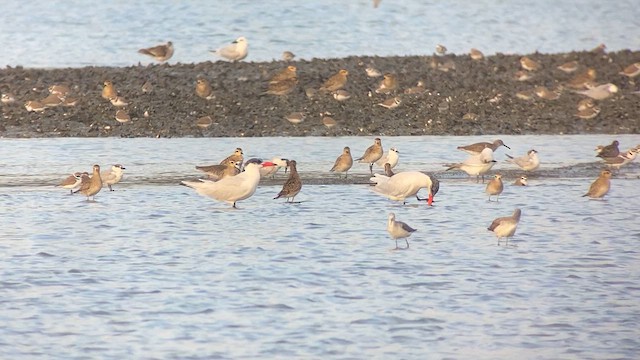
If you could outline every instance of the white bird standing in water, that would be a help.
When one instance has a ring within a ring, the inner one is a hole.
[[[515,158],[507,154],[505,154],[509,159],[506,160],[507,162],[512,163],[518,166],[525,171],[533,171],[537,169],[540,165],[540,161],[538,157],[538,153],[535,149],[530,149],[526,155],[519,157]]]
[[[384,168],[386,163],[389,163],[391,169],[395,168],[397,165],[399,161],[399,151],[394,147],[393,147],[388,151],[389,152],[376,162],[376,164],[380,167]]]
[[[464,162],[452,165],[445,170],[459,169],[465,172],[470,176],[475,175],[478,183],[478,177],[481,176],[484,184],[484,175],[494,166],[496,162],[493,158],[493,150],[488,147],[482,150],[480,154],[471,156],[464,161]]]
[[[415,171],[397,173],[390,177],[380,174],[375,174],[369,180],[376,184],[372,190],[392,200],[405,202],[406,197],[417,196],[418,191],[425,187],[428,191],[427,205],[431,206],[435,195],[437,192],[438,182],[430,176],[421,172]]]
[[[407,246],[407,250],[409,247],[408,238],[411,234],[417,230],[411,227],[405,223],[400,221],[395,221],[395,213],[389,213],[388,218],[387,226],[387,230],[391,237],[396,243],[395,249],[398,249],[398,245],[397,243],[398,239],[403,238],[405,239]]]
[[[258,159],[248,160],[245,166],[245,171],[235,176],[226,177],[216,182],[202,179],[198,181],[182,181],[181,184],[195,189],[200,195],[207,196],[219,201],[223,201],[230,204],[235,208],[237,201],[246,199],[253,195],[260,180],[260,174],[259,169],[262,167],[273,166],[272,162],[262,162]]]

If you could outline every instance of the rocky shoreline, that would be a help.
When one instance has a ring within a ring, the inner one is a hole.
[[[167,64],[119,68],[97,67],[54,69],[35,69],[16,67],[0,68],[0,93],[14,95],[15,103],[2,103],[3,118],[0,124],[0,137],[203,137],[428,135],[539,134],[615,134],[640,132],[640,85],[619,72],[628,65],[640,61],[640,51],[625,50],[611,53],[589,51],[560,54],[530,54],[526,56],[540,63],[540,70],[528,72],[533,77],[525,81],[515,80],[515,73],[521,70],[520,55],[494,55],[478,61],[464,55],[386,57],[352,57],[340,59],[318,59],[287,62],[207,62],[195,64]],[[570,79],[589,68],[596,70],[595,82],[601,84],[611,82],[620,90],[610,98],[596,102],[602,111],[595,117],[587,120],[576,117],[577,103],[585,97],[564,86]],[[41,112],[28,112],[23,104],[30,100],[41,100],[49,95],[49,86],[57,84],[67,85],[71,91],[68,96],[78,99],[77,105],[50,107]],[[339,102],[329,94],[316,93],[309,98],[307,89],[318,89],[324,81],[341,69],[349,70],[346,88],[352,94],[350,99]],[[271,76],[290,64],[297,68],[298,83],[291,93],[283,96],[264,94]],[[130,103],[123,108],[132,120],[122,124],[115,120],[116,107],[101,97],[102,85],[107,79],[113,82],[119,94]],[[378,94],[374,91],[383,78],[368,77],[364,69],[369,66],[397,76],[399,87],[394,94]],[[561,93],[557,100],[545,100],[534,95],[528,100],[515,95],[532,91],[536,86],[545,86]],[[214,90],[210,99],[197,97],[195,90],[197,78],[207,79]],[[573,59],[581,66],[575,73],[567,74],[556,68]],[[395,109],[387,109],[376,104],[397,95],[402,103]],[[284,118],[292,112],[304,112],[305,120],[295,125]],[[419,94],[404,94],[405,90],[416,85],[419,80],[425,82],[425,91]],[[205,128],[197,126],[197,119],[210,115],[213,124]],[[336,121],[335,126],[327,127],[322,120],[327,115]],[[145,82],[153,86],[150,93],[142,92]]]

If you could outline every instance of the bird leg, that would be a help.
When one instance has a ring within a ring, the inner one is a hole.
[[[405,240],[407,245],[406,249],[410,248],[409,247],[408,239],[406,237]]]
[[[395,250],[396,250],[400,249],[398,248],[397,239],[395,239],[396,245]]]
[[[237,209],[236,202],[234,202],[232,207]]]
[[[110,191],[115,191],[111,188],[113,187],[109,184],[108,183],[108,187]]]
[[[373,174],[372,170],[373,166],[373,163],[370,163],[370,172],[372,176]]]

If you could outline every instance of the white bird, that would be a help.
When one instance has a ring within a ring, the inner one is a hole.
[[[398,249],[398,245],[397,242],[399,238],[404,238],[407,245],[407,250],[409,247],[408,238],[411,234],[417,230],[411,227],[405,223],[400,221],[395,221],[395,213],[389,213],[388,218],[387,226],[387,230],[391,237],[396,243],[395,249]]]
[[[376,162],[376,165],[383,168],[385,167],[385,163],[389,163],[391,169],[396,168],[394,167],[398,164],[399,158],[399,151],[395,148],[393,147],[389,149],[388,153],[381,158],[381,159]]]
[[[399,172],[390,177],[380,174],[375,174],[369,180],[376,184],[372,190],[392,200],[405,202],[406,197],[417,196],[419,189],[426,188],[428,191],[428,195],[427,204],[431,206],[435,195],[439,187],[439,182],[424,173],[416,171],[411,171],[407,172]]]
[[[216,50],[211,50],[211,52],[216,54],[230,61],[234,62],[242,60],[248,55],[248,42],[245,37],[240,37],[228,45],[227,45]]]
[[[519,221],[521,216],[521,210],[516,208],[512,216],[496,218],[487,229],[490,231],[494,232],[498,240],[498,246],[500,243],[500,239],[505,238],[508,244],[508,238],[514,235]]]
[[[609,158],[604,158],[605,162],[607,166],[612,168],[619,169],[623,166],[635,160],[639,151],[638,149],[633,148],[624,153],[620,153],[617,157]]]
[[[612,83],[603,84],[595,87],[590,88],[586,90],[576,91],[574,92],[576,93],[587,96],[590,98],[597,100],[603,100],[608,98],[614,94],[618,92],[618,87]]]
[[[519,157],[515,158],[507,154],[506,155],[509,159],[506,160],[507,162],[512,163],[518,166],[525,171],[533,171],[537,169],[540,165],[540,161],[537,154],[537,150],[532,149],[528,151],[526,155]]]
[[[446,170],[459,169],[465,172],[470,176],[475,175],[478,182],[478,177],[481,176],[484,184],[484,175],[494,166],[496,162],[493,158],[493,149],[486,147],[488,148],[483,149],[480,154],[470,156],[464,162],[452,165]]]
[[[281,168],[284,167],[286,173],[287,165],[287,159],[284,159],[279,157],[275,157],[271,159],[272,166],[266,166],[262,167],[259,169],[261,177],[263,177],[274,176],[277,171]]]
[[[253,195],[260,180],[260,168],[263,167],[273,166],[271,162],[262,162],[258,159],[248,161],[245,167],[245,171],[235,176],[226,177],[216,182],[201,179],[198,181],[182,181],[181,184],[192,188],[201,195],[210,197],[216,200],[225,202],[231,204],[235,209],[237,201],[246,199]]]
[[[110,191],[114,191],[111,186],[117,183],[120,182],[123,177],[123,172],[126,168],[120,164],[116,164],[111,167],[111,169],[103,172],[101,174],[103,185],[107,185]]]

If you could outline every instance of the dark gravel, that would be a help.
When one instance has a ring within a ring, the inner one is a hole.
[[[640,88],[631,80],[617,73],[624,67],[640,60],[640,52],[627,50],[613,53],[574,52],[565,54],[528,54],[543,66],[530,81],[514,81],[513,74],[519,70],[519,55],[494,55],[481,62],[471,60],[467,55],[437,57],[438,61],[454,60],[456,70],[445,72],[430,67],[433,56],[387,57],[355,57],[292,62],[298,69],[299,84],[292,93],[285,96],[263,95],[269,77],[290,63],[278,62],[247,63],[207,62],[195,64],[136,66],[122,68],[96,67],[58,69],[31,69],[11,66],[0,70],[0,91],[15,94],[16,104],[2,104],[3,119],[0,123],[0,136],[7,137],[209,137],[395,135],[559,134],[640,133],[640,95],[632,93]],[[560,71],[555,67],[570,60],[577,60],[582,66],[597,69],[597,83],[613,82],[621,89],[614,97],[600,102],[602,112],[594,119],[582,120],[575,117],[577,103],[582,96],[565,89],[558,100],[522,100],[515,97],[516,92],[540,85],[554,88],[574,76]],[[42,113],[28,113],[23,105],[27,100],[44,99],[48,94],[47,86],[66,83],[81,100],[77,106],[49,108]],[[397,109],[389,110],[375,105],[389,97],[372,92],[382,78],[368,78],[363,69],[371,64],[381,71],[398,74],[402,103]],[[310,100],[305,94],[305,88],[318,88],[323,81],[342,68],[349,70],[349,81],[346,88],[353,98],[339,103],[329,95],[320,95]],[[121,125],[114,120],[116,109],[101,97],[101,83],[109,79],[130,103],[126,109],[132,118],[131,122]],[[215,99],[207,100],[195,96],[195,82],[198,77],[207,78],[213,86]],[[428,91],[421,95],[403,95],[403,90],[416,84],[418,80],[424,80]],[[308,115],[303,123],[294,125],[283,118],[291,112],[303,112]],[[211,115],[215,123],[205,130],[195,126],[196,119],[206,115]],[[321,113],[329,112],[338,123],[333,129],[323,126]],[[143,94],[140,89],[147,80],[153,84],[153,93]],[[476,118],[464,119],[468,113],[476,114]]]

